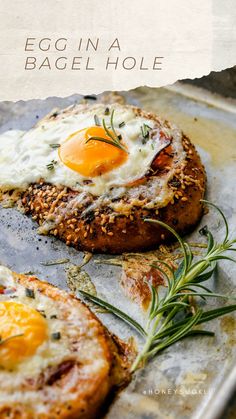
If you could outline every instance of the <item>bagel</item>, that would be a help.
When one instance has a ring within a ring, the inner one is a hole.
[[[1,324],[0,329],[1,338],[0,345],[0,418],[25,419],[87,419],[97,418],[103,405],[111,391],[128,382],[130,378],[128,370],[129,366],[127,347],[109,334],[107,330],[87,307],[79,300],[72,295],[34,277],[17,274],[0,265],[1,286],[0,301]]]
[[[115,126],[121,131],[119,119],[122,115],[128,115],[126,123],[127,131],[121,137],[125,140],[132,128],[141,132],[135,136],[135,159],[131,148],[127,158],[128,163],[123,163],[118,170],[117,185],[114,171],[113,181],[107,181],[109,175],[103,174],[88,178],[84,178],[84,185],[79,187],[69,186],[67,178],[59,183],[44,176],[26,184],[24,188],[18,187],[21,205],[26,213],[40,224],[39,232],[43,234],[51,234],[80,250],[95,252],[118,254],[124,252],[148,250],[171,239],[169,232],[159,225],[154,226],[144,220],[148,218],[159,220],[166,223],[175,229],[181,235],[188,233],[193,229],[203,213],[203,205],[200,200],[204,197],[206,185],[206,176],[204,167],[194,146],[182,131],[175,126],[153,114],[132,106],[119,104],[114,104],[108,109],[107,105],[99,104],[92,105],[82,104],[52,113],[39,122],[38,127],[43,127],[47,135],[47,126],[53,122],[55,127],[71,118],[81,118],[87,115],[106,115],[107,109],[119,118]],[[138,159],[137,143],[144,156],[147,148],[150,155],[147,166],[147,157]],[[140,125],[144,122],[149,127],[148,132],[144,136]],[[155,148],[154,153],[150,152],[150,144]],[[0,179],[0,185],[4,191],[4,184]],[[127,175],[121,170],[127,167]],[[34,139],[37,141],[36,130]],[[135,172],[135,177],[129,174]],[[122,179],[119,183],[120,172]],[[97,190],[102,187],[102,192]]]

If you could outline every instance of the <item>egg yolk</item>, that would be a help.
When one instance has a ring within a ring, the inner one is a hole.
[[[69,136],[67,140],[62,144],[58,151],[60,159],[66,166],[86,177],[95,177],[110,171],[114,168],[119,166],[124,163],[127,157],[127,152],[111,144],[91,138],[92,137],[99,137],[110,142],[111,139],[106,132],[103,127],[94,126],[76,132]]]
[[[38,312],[34,309],[24,304],[8,301],[6,302],[0,302],[0,367],[8,369],[12,369],[17,366],[18,363],[35,354],[38,347],[44,342],[47,337],[47,324],[45,318]],[[17,337],[18,334],[22,335]]]

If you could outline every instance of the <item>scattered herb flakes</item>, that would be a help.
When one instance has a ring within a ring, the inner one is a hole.
[[[52,160],[49,164],[46,165],[47,169],[50,170],[50,171],[55,169],[55,164],[56,166],[57,162],[56,160]]]
[[[119,128],[123,128],[121,127],[125,126],[125,122],[124,121],[119,124]]]
[[[59,332],[55,332],[51,334],[51,338],[54,340],[60,340],[61,338],[61,333]]]
[[[104,112],[105,115],[109,115],[110,113],[110,109],[107,107]]]
[[[28,276],[36,275],[35,274],[35,272],[30,270],[30,271],[23,272],[22,274]]]
[[[142,127],[141,125],[141,133],[144,140],[147,140],[149,137],[149,133],[152,128],[148,125],[146,123],[143,123]]]
[[[34,290],[29,288],[25,288],[25,293],[26,297],[30,298],[35,299],[35,294]]]
[[[48,164],[47,167],[48,170],[53,170],[54,169],[54,165],[52,164]]]
[[[60,144],[55,144],[57,143],[53,144],[50,144],[50,146],[52,149],[56,149],[60,147]]]
[[[63,259],[51,260],[43,262],[40,262],[41,265],[46,266],[50,266],[62,264],[66,264],[66,263],[70,262],[70,259],[66,258]]]

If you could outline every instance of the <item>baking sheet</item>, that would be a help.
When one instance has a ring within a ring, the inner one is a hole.
[[[113,419],[198,418],[211,419],[221,417],[224,408],[233,392],[236,380],[235,363],[235,315],[231,314],[209,323],[207,328],[217,333],[215,337],[197,337],[184,340],[167,349],[148,364],[146,368],[138,372],[134,380],[117,398],[106,415],[106,419]],[[208,178],[207,198],[221,207],[227,217],[230,227],[236,233],[236,195],[234,191],[236,168],[236,107],[231,102],[230,107],[225,106],[226,101],[218,99],[214,107],[214,98],[203,91],[196,101],[191,87],[191,94],[181,94],[181,89],[175,87],[158,89],[141,88],[123,94],[128,102],[140,106],[149,111],[153,111],[178,124],[197,146],[206,167]],[[62,288],[66,288],[66,268],[72,264],[81,264],[83,254],[67,246],[55,238],[37,235],[37,225],[14,209],[0,208],[0,262],[19,272],[32,272],[38,276]],[[10,129],[29,129],[43,116],[56,107],[63,107],[81,100],[81,96],[75,95],[68,98],[49,98],[45,100],[21,101],[16,103],[0,102],[0,132]],[[84,267],[91,277],[101,297],[107,299],[142,322],[142,314],[139,308],[125,297],[119,284],[120,267],[96,263],[97,259],[106,259],[110,256],[96,256]],[[228,293],[235,289],[236,275],[236,267],[230,262],[221,262],[217,273],[214,278],[213,288],[219,292]],[[124,339],[135,334],[132,330],[109,314],[99,314],[105,324],[114,332]],[[222,238],[223,231],[217,215],[211,210],[202,220],[201,225],[207,224],[216,237]],[[68,258],[70,262],[62,265],[44,266],[40,262]],[[200,225],[191,236],[191,241],[201,241],[198,232]],[[208,304],[209,308],[220,303],[213,299]]]

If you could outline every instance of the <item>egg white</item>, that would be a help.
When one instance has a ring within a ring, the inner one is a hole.
[[[18,284],[17,290],[14,294],[14,300],[3,294],[0,295],[0,301],[12,301],[24,304],[34,309],[44,311],[47,319],[48,337],[38,348],[35,354],[21,362],[14,368],[14,373],[15,379],[19,378],[19,382],[22,381],[22,376],[29,376],[33,377],[41,372],[43,368],[45,368],[50,365],[54,365],[66,358],[70,353],[69,345],[67,340],[62,338],[65,336],[66,324],[62,321],[58,319],[49,319],[53,315],[58,316],[59,308],[54,301],[38,293],[37,294],[35,299],[27,298],[25,292],[25,288]],[[11,271],[3,266],[0,266],[0,273],[1,283],[5,286],[15,286]],[[4,377],[4,382],[12,377],[12,371],[1,369],[1,377]],[[51,334],[58,331],[61,333],[62,339],[58,340],[52,340],[50,337]]]
[[[110,107],[110,112],[114,106],[114,127],[121,134],[129,152],[128,158],[123,164],[104,174],[90,179],[92,183],[86,184],[82,183],[88,179],[64,165],[59,158],[57,149],[53,149],[49,144],[63,144],[71,134],[79,130],[95,125],[94,118],[95,113],[99,119],[104,118],[108,126],[110,121],[110,115],[105,115],[105,105],[99,104],[90,108],[84,109],[77,113],[69,112],[59,119],[48,118],[27,132],[16,130],[6,132],[0,136],[0,189],[27,188],[30,183],[37,182],[41,179],[55,185],[63,185],[79,191],[88,191],[96,196],[104,195],[114,187],[120,187],[145,175],[149,168],[155,156],[162,147],[158,131],[155,138],[147,140],[144,146],[140,127],[145,123],[153,129],[154,122],[136,115],[131,107],[116,105]],[[57,162],[52,170],[48,170],[47,165],[53,160]],[[119,127],[120,122],[125,122],[125,126]]]
[[[20,362],[11,370],[0,368],[0,405],[6,403],[29,403],[29,399],[34,405],[35,412],[41,413],[47,410],[46,400],[66,402],[74,395],[70,391],[73,381],[68,384],[67,391],[61,391],[60,386],[45,386],[44,391],[32,390],[24,391],[24,385],[27,380],[40,378],[40,374],[47,368],[55,367],[59,365],[64,361],[75,358],[83,367],[83,374],[89,376],[96,375],[106,362],[103,352],[103,346],[95,345],[93,339],[96,328],[92,320],[88,320],[82,308],[67,301],[51,298],[37,290],[35,292],[35,298],[30,298],[26,296],[25,287],[17,282],[9,269],[0,265],[0,282],[6,287],[15,287],[14,299],[11,298],[11,294],[0,294],[0,302],[5,301],[12,301],[30,306],[34,309],[44,312],[48,330],[48,337],[37,349],[34,355],[28,357]],[[51,333],[60,332],[61,336],[60,340],[52,340]]]

